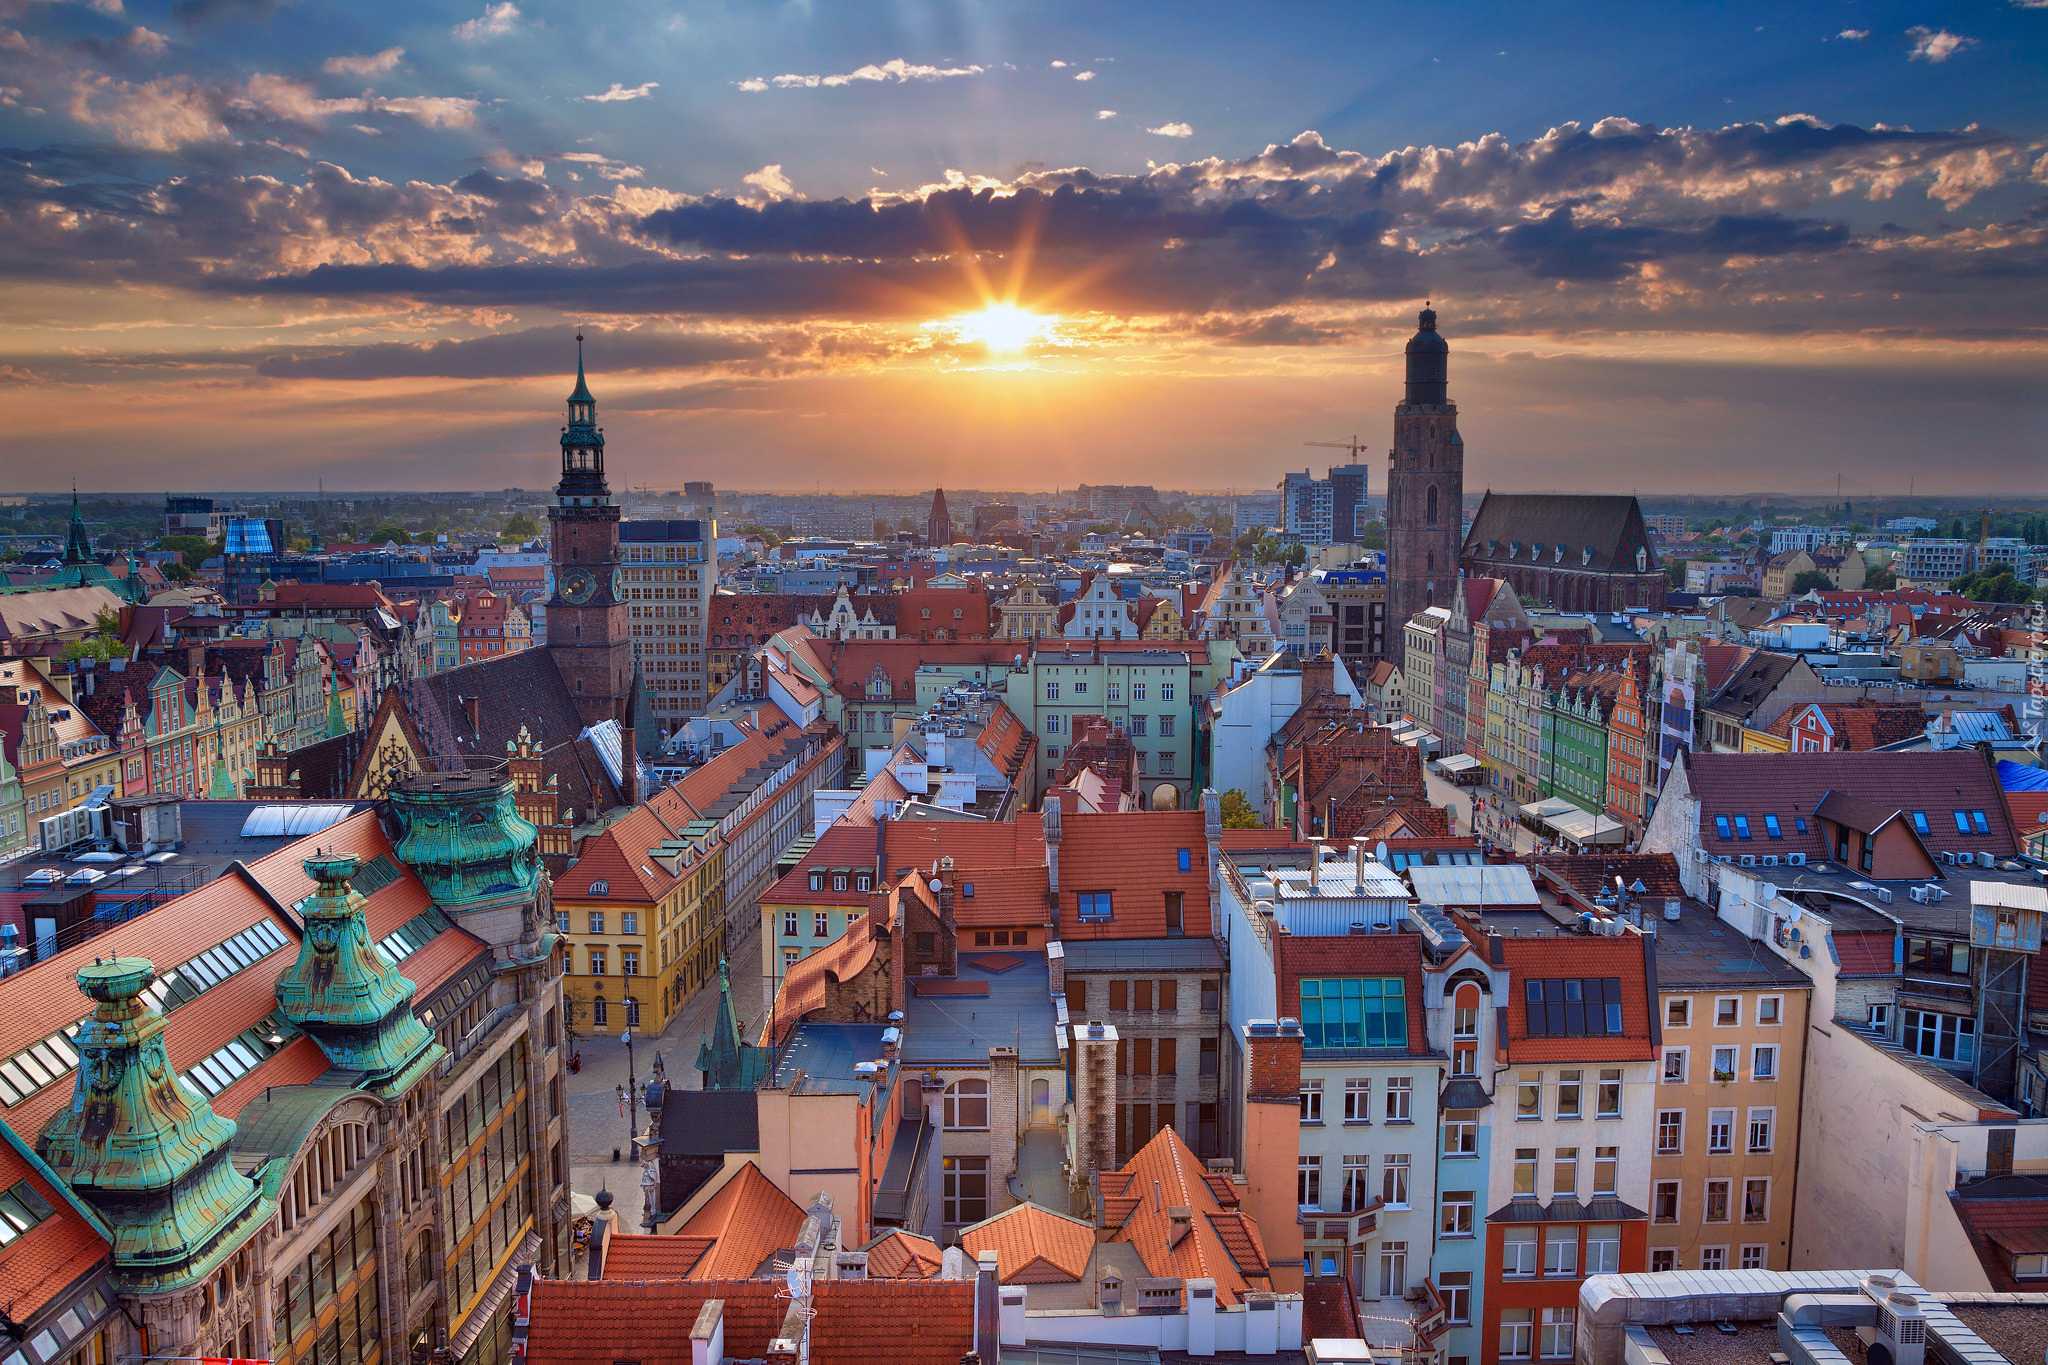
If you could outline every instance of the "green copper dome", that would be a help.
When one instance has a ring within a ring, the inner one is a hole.
[[[538,890],[537,828],[516,813],[511,779],[481,772],[420,773],[396,783],[387,795],[405,830],[395,854],[422,879],[436,904],[458,914],[534,900]]]
[[[279,980],[275,993],[281,1010],[290,1021],[314,1039],[335,1067],[364,1073],[357,1087],[384,1098],[404,1090],[445,1052],[410,1010],[415,990],[371,945],[363,915],[363,898],[348,885],[360,861],[353,854],[328,854],[306,859],[302,865],[319,889],[298,907],[306,925],[297,962]]]
[[[39,1153],[79,1196],[91,1204],[114,1231],[114,1272],[126,1292],[159,1292],[199,1282],[242,1243],[252,1221],[268,1215],[255,1184],[229,1163],[235,1127],[172,1069],[164,1044],[164,1018],[140,996],[156,977],[152,962],[138,958],[115,958],[80,969],[76,981],[96,1005],[74,1040],[80,1055],[72,1103],[51,1120],[38,1143]]]

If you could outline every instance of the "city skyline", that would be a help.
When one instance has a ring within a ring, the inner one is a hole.
[[[1333,454],[1301,443],[1357,438],[1383,477],[1402,346],[1425,299],[1443,316],[1473,489],[1631,488],[1650,496],[1756,488],[1791,497],[1899,498],[1915,475],[1954,491],[2038,488],[2048,122],[2039,103],[2048,9],[2024,4],[1868,4],[1669,12],[1469,6],[1419,30],[1398,10],[1201,11],[1199,23],[1062,6],[743,11],[627,4],[594,16],[538,0],[396,8],[101,2],[13,9],[0,23],[6,345],[0,378],[35,417],[0,436],[17,486],[174,487],[352,489],[545,486],[580,327],[622,484],[802,492],[823,481],[859,491],[1123,481],[1196,489],[1262,489]]]

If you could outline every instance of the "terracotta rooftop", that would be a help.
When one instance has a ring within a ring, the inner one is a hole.
[[[869,1243],[865,1249],[868,1257],[868,1273],[871,1278],[890,1279],[931,1279],[939,1273],[943,1264],[943,1255],[936,1243],[929,1238],[899,1229],[892,1229]]]
[[[1198,811],[1146,811],[1066,816],[1061,824],[1059,921],[1063,938],[1168,938],[1167,894],[1178,893],[1181,911],[1180,934],[1204,938],[1212,932],[1204,816]],[[1112,896],[1112,917],[1104,922],[1079,918],[1078,894],[1108,890]],[[1183,850],[1187,854],[1185,871],[1180,863]]]
[[[592,1362],[632,1360],[642,1365],[691,1365],[691,1332],[705,1303],[721,1301],[725,1359],[762,1360],[772,1339],[779,1334],[790,1305],[780,1281],[605,1280],[538,1281],[534,1288],[525,1357],[534,1365],[588,1365]],[[955,1365],[974,1348],[974,1281],[822,1280],[814,1284],[808,1356],[813,1365]]]
[[[601,1279],[617,1280],[684,1279],[715,1244],[715,1239],[707,1235],[658,1235],[613,1233],[605,1247]]]
[[[1131,1243],[1153,1277],[1186,1279],[1206,1277],[1215,1279],[1219,1305],[1236,1305],[1247,1291],[1270,1288],[1270,1271],[1256,1222],[1238,1208],[1236,1196],[1226,1177],[1213,1177],[1170,1126],[1161,1129],[1120,1171],[1097,1173],[1098,1220],[1111,1231],[1108,1240]],[[1178,1207],[1192,1211],[1186,1229],[1176,1228],[1172,1211]]]
[[[0,1191],[24,1181],[53,1213],[0,1248],[0,1303],[11,1326],[28,1324],[43,1307],[111,1261],[111,1244],[73,1207],[44,1172],[48,1169],[29,1159],[12,1141],[0,1141]],[[33,1133],[16,1139],[25,1142],[33,1140]]]
[[[960,1231],[960,1246],[973,1257],[992,1250],[998,1256],[998,1278],[1002,1284],[1071,1283],[1083,1279],[1096,1241],[1093,1226],[1028,1202]]]
[[[776,1251],[793,1247],[804,1220],[804,1210],[765,1176],[753,1163],[741,1165],[718,1191],[678,1231],[682,1237],[709,1237],[714,1244],[691,1272],[698,1279],[744,1279],[754,1276]]]

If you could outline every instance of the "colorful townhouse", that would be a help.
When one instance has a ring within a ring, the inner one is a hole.
[[[1484,1239],[1487,1267],[1478,1344],[1480,1365],[1506,1361],[1573,1359],[1580,1283],[1589,1275],[1645,1268],[1652,1169],[1647,1134],[1656,1098],[1659,1025],[1652,941],[1626,925],[1610,922],[1613,934],[1483,935],[1504,1028],[1494,1042],[1491,1159],[1481,1221],[1472,1234]],[[1440,1194],[1440,1228],[1463,1226],[1465,1214],[1448,1190]]]

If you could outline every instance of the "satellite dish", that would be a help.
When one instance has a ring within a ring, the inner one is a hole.
[[[936,894],[943,889],[943,881],[937,877],[933,877],[929,883],[929,890]]]
[[[1375,854],[1377,860],[1384,864],[1388,863],[1390,851],[1386,842],[1382,840],[1376,845]]]

